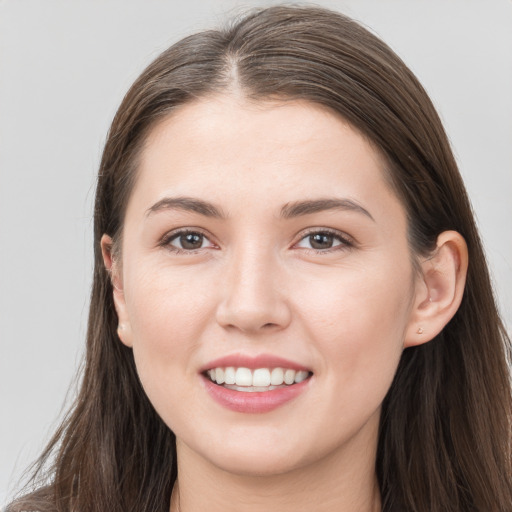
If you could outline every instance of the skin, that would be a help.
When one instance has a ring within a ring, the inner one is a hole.
[[[170,510],[193,511],[290,511],[305,510],[380,511],[380,498],[374,471],[381,404],[391,384],[403,349],[428,341],[438,333],[456,311],[462,295],[467,258],[463,239],[454,231],[441,234],[436,251],[415,270],[408,243],[405,209],[386,182],[383,162],[377,151],[343,120],[323,108],[302,102],[251,104],[238,95],[227,94],[186,105],[152,129],[144,149],[136,183],[127,207],[120,259],[112,259],[110,238],[104,235],[102,245],[106,267],[112,272],[120,340],[132,348],[141,382],[157,412],[176,435],[179,473]],[[237,353],[253,356],[264,353],[291,359],[314,372],[304,393],[273,411],[262,414],[239,413],[223,408],[206,393],[199,371],[210,360]],[[280,217],[281,208],[298,201],[327,198],[347,199],[364,209],[328,209],[289,218]],[[150,209],[165,197],[188,197],[210,202],[226,216],[215,218],[179,208]],[[183,227],[203,235],[197,250],[183,249],[174,234]],[[334,234],[319,250],[311,247],[310,232]]]

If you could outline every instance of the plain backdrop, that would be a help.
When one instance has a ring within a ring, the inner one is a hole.
[[[119,102],[133,80],[154,57],[173,42],[194,31],[215,26],[245,8],[280,3],[269,1],[240,2],[235,0],[101,0],[0,0],[0,471],[0,505],[11,495],[24,467],[37,456],[57,423],[71,382],[76,378],[84,342],[92,268],[92,209],[95,175],[107,129]],[[509,330],[512,324],[512,0],[341,0],[316,2],[349,14],[364,23],[391,45],[421,79],[442,116],[473,203],[494,278],[497,295]]]

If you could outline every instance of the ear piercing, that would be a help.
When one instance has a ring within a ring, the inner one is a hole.
[[[417,330],[417,334],[423,334],[424,331],[422,327],[419,327]]]

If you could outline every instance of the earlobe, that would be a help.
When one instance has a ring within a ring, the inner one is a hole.
[[[435,249],[432,254],[421,262],[421,273],[418,277],[414,304],[405,338],[404,347],[408,347],[423,344],[433,339],[445,327],[455,314],[459,307],[463,296],[468,264],[468,254],[466,242],[458,232],[452,231],[445,231],[439,235]]]
[[[113,252],[113,242],[110,236],[104,234],[101,239],[101,247],[104,264],[106,269],[109,274],[113,289],[113,296],[114,304],[119,321],[117,331],[118,336],[124,345],[132,348],[132,341],[131,328],[127,311],[123,284],[120,266],[119,262],[117,261]]]

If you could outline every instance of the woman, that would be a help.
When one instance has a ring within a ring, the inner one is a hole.
[[[276,7],[252,13],[223,31],[204,32],[181,40],[152,63],[130,89],[113,121],[99,171],[95,215],[95,268],[84,379],[78,399],[41,459],[40,469],[53,452],[56,456],[48,482],[10,506],[9,510],[105,511],[288,510],[398,511],[511,510],[509,343],[496,309],[482,250],[466,194],[438,116],[416,78],[386,45],[348,18],[319,8]]]

